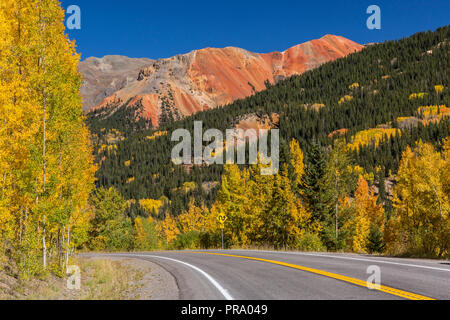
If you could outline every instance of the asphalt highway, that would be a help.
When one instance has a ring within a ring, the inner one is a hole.
[[[180,298],[190,300],[308,300],[312,299],[323,300],[355,299],[362,300],[405,300],[450,299],[450,262],[441,260],[406,259],[347,254],[285,252],[237,250],[214,251],[181,251],[115,254],[113,255],[146,260],[156,263],[172,274],[176,280],[180,293]],[[376,279],[380,280],[377,287]]]

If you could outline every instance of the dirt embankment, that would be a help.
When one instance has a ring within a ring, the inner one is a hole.
[[[170,300],[179,299],[179,291],[175,280],[172,275],[154,263],[137,259],[101,257],[82,257],[74,260],[71,264],[79,267],[80,273],[80,289],[69,289],[67,279],[51,275],[44,276],[40,279],[34,278],[27,281],[20,280],[14,267],[6,264],[0,270],[0,300]]]

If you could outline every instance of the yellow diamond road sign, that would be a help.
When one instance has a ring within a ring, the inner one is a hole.
[[[219,214],[217,218],[220,226],[222,230],[224,227],[224,225],[227,219],[227,216],[226,215],[222,213],[223,214]]]

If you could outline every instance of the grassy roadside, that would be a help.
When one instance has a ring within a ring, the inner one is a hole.
[[[119,261],[114,261],[101,259],[97,260],[90,260],[80,259],[81,272],[84,277],[84,282],[88,293],[80,299],[95,300],[99,299],[104,300],[139,299],[137,292],[141,286],[139,283],[143,278],[143,272],[132,268]]]
[[[71,265],[79,266],[81,273],[81,286],[79,290],[73,289],[69,289],[67,285],[67,278],[63,278],[53,275],[49,275],[41,279],[33,279],[26,281],[18,279],[12,272],[8,272],[4,270],[0,271],[0,300],[106,300],[139,299],[139,290],[142,286],[141,280],[144,274],[142,270],[132,268],[124,262],[107,259],[95,259],[79,258],[72,260]]]

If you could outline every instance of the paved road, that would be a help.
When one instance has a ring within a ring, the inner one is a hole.
[[[417,299],[450,299],[450,262],[446,261],[374,257],[361,255],[283,252],[238,250],[228,250],[224,251],[183,251],[121,254],[121,255],[155,262],[171,273],[176,279],[181,299],[198,300],[208,299],[213,300],[229,299],[256,300],[280,299],[285,300],[310,299]],[[366,282],[377,266],[380,270],[381,282],[379,289],[368,290]],[[376,266],[373,270],[368,273],[369,266]]]

